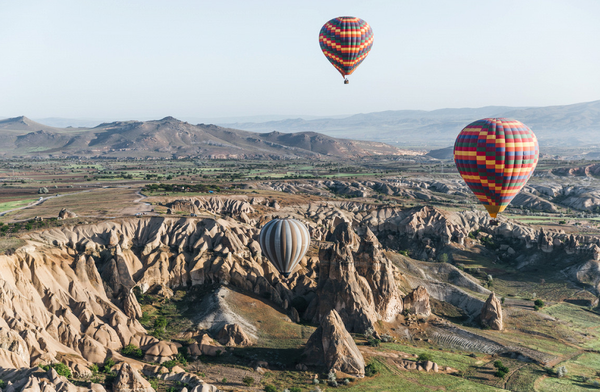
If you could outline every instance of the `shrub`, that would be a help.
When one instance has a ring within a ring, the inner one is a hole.
[[[368,337],[368,344],[373,347],[379,347],[381,342],[381,340],[370,337],[369,339]]]
[[[249,376],[245,376],[242,381],[245,385],[249,387],[253,385],[255,381],[254,378],[253,378]]]
[[[365,332],[364,335],[365,339],[368,339],[372,337],[374,333],[375,332],[373,328],[369,327]]]
[[[419,361],[425,362],[426,361],[432,361],[433,363],[433,358],[431,354],[427,353],[420,353],[417,359]]]
[[[176,388],[172,386],[168,388],[167,387],[166,392],[177,392]]]
[[[535,305],[534,307],[534,311],[537,311],[541,308],[539,306]]]
[[[112,358],[108,358],[110,359],[106,360],[103,366],[102,372],[107,374],[111,373],[111,369],[116,363]]]
[[[188,357],[181,352],[179,352],[176,356],[175,360],[181,364],[182,366],[186,366],[188,362],[186,357]]]
[[[332,381],[328,383],[330,384],[329,385],[332,387],[337,387],[338,385],[337,381]]]
[[[58,362],[49,366],[51,367],[55,370],[58,375],[63,376],[69,378],[72,376],[71,371],[69,367],[63,363]]]
[[[156,391],[158,391],[158,384],[156,380],[157,379],[150,379],[148,380],[152,388]]]
[[[337,377],[335,372],[334,371],[330,371],[328,375],[328,381],[336,381]]]
[[[381,341],[385,343],[391,342],[393,341],[393,337],[391,335],[387,334],[382,334],[381,337]]]
[[[121,351],[121,353],[125,356],[133,358],[141,358],[143,357],[143,353],[141,349],[133,344],[128,344],[128,345],[124,347]]]
[[[320,382],[320,380],[316,378],[315,377],[312,381],[312,382],[314,385],[318,385]]]
[[[289,392],[302,392],[302,389],[299,387],[293,387],[289,389]]]
[[[167,319],[163,316],[160,316],[156,318],[154,324],[154,328],[156,332],[163,333],[168,323]]]
[[[177,365],[178,365],[178,361],[176,360],[169,360],[171,361],[167,361],[163,363],[162,362],[162,367],[163,366],[170,370]]]
[[[501,304],[504,304],[505,300],[505,297],[502,297],[501,300]]]
[[[544,302],[540,299],[536,299],[534,303],[538,308],[542,308],[544,306]]]
[[[267,392],[277,392],[277,391],[276,387],[271,384],[268,384],[264,386],[264,391]]]
[[[407,256],[408,258],[409,254],[408,250],[399,250],[399,252],[398,253],[404,256]]]
[[[503,378],[505,374],[509,373],[509,368],[504,365],[500,360],[496,360],[493,364],[497,371],[495,374],[496,377]]]
[[[226,379],[228,378],[223,378],[221,381],[221,383],[226,384],[228,380]]]
[[[99,368],[97,364],[92,364],[89,368],[92,372],[93,375],[95,375],[99,372]]]
[[[568,372],[565,366],[562,366],[558,368],[556,373],[558,378],[561,378],[566,377],[566,376]]]
[[[439,261],[443,263],[447,263],[449,261],[449,257],[448,254],[444,253],[439,257]]]
[[[365,376],[370,377],[374,376],[375,375],[378,373],[378,370],[374,363],[369,363],[369,364],[365,366]]]

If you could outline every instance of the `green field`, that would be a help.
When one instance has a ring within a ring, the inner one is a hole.
[[[376,358],[373,363],[379,372],[378,376],[371,378],[367,378],[340,390],[351,392],[383,391],[390,392],[419,392],[442,391],[471,392],[483,392],[500,391],[504,390],[471,381],[463,378],[445,374],[421,372],[395,371],[387,364]]]
[[[396,343],[385,343],[381,346],[386,349],[403,352],[409,354],[416,354],[418,355],[423,353],[430,354],[433,361],[437,363],[441,367],[448,366],[458,370],[466,370],[470,367],[482,362],[476,358],[473,358],[467,355],[471,353],[461,353],[444,351],[422,347],[415,347],[411,345],[407,345]]]
[[[17,208],[24,207],[28,205],[37,201],[39,199],[25,199],[23,200],[14,201],[8,202],[0,203],[0,212],[5,212],[3,211],[11,210]]]

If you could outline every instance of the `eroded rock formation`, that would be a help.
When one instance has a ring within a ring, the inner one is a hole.
[[[306,317],[317,323],[332,310],[336,310],[350,332],[364,332],[369,328],[373,328],[378,320],[391,320],[398,314],[402,312],[402,300],[393,275],[393,267],[380,250],[380,245],[373,233],[367,229],[364,234],[362,239],[354,232],[349,224],[345,222],[338,225],[331,237],[334,243],[321,249],[319,256],[320,262],[319,266],[320,276],[317,292],[306,313]]]
[[[253,344],[252,340],[250,339],[240,326],[239,324],[226,324],[219,332],[217,338],[222,345],[227,346],[248,346]]]
[[[63,208],[59,211],[58,218],[60,219],[64,219],[75,218],[78,216],[75,213],[65,208]]]
[[[145,379],[134,369],[127,363],[123,363],[119,369],[115,380],[113,384],[113,392],[155,392],[148,381]]]
[[[501,301],[494,295],[496,294],[492,292],[488,298],[481,311],[480,317],[482,326],[487,327],[491,329],[500,331],[503,330],[503,317]]]
[[[310,366],[323,366],[329,371],[340,371],[347,374],[355,375],[360,377],[364,376],[364,371],[365,363],[362,355],[351,336],[346,329],[340,316],[335,310],[331,310],[322,320],[318,329],[311,335],[304,351],[305,363]]]
[[[431,310],[429,298],[429,294],[424,286],[419,286],[403,298],[403,303],[405,311],[407,311],[411,314],[415,314],[420,317],[427,317],[431,315]]]

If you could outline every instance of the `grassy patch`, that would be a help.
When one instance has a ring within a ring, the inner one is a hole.
[[[23,240],[18,238],[10,237],[8,238],[0,238],[0,254],[12,253],[15,250],[22,246],[26,245],[26,241]]]
[[[468,353],[449,352],[427,348],[417,347],[395,343],[382,343],[382,347],[386,349],[390,349],[403,352],[409,354],[414,354],[419,355],[424,354],[428,354],[432,357],[432,361],[436,362],[439,366],[443,367],[448,366],[458,370],[465,370],[471,366],[474,366],[478,360],[468,356]]]
[[[23,199],[25,200],[20,200],[1,203],[0,204],[0,212],[2,212],[13,209],[27,206],[31,203],[35,202],[39,199]]]
[[[561,303],[545,308],[543,311],[553,317],[572,323],[574,327],[581,329],[586,329],[600,326],[600,317],[598,315],[582,309],[578,306],[566,303]]]
[[[374,360],[373,362],[379,371],[378,375],[372,378],[366,378],[357,382],[342,390],[352,392],[380,391],[395,392],[413,392],[446,391],[477,392],[501,391],[502,389],[480,384],[461,378],[455,376],[437,373],[416,372],[408,372],[408,371],[396,373],[384,363],[379,360]]]
[[[143,316],[140,321],[144,327],[148,330],[149,334],[156,337],[161,340],[169,340],[179,333],[184,332],[191,328],[193,324],[184,314],[189,308],[189,299],[186,291],[178,290],[172,298],[168,299],[158,295],[137,293],[138,300],[142,306]]]
[[[577,392],[596,389],[591,383],[573,379],[571,377],[561,378],[561,379],[554,377],[548,377],[535,384],[538,391],[551,392]]]
[[[250,322],[257,328],[257,332],[259,335],[260,346],[264,347],[284,349],[293,348],[297,348],[306,343],[306,342],[315,329],[315,327],[293,323],[286,317],[283,309],[278,310],[264,300],[259,298],[236,292],[232,290],[229,294],[231,298],[228,298],[228,304],[234,312]]]

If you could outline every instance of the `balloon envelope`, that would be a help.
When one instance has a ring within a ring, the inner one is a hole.
[[[310,244],[310,235],[305,225],[301,222],[297,220],[289,218],[283,219],[274,219],[267,223],[262,229],[260,233],[259,239],[262,252],[277,269],[281,273],[287,278],[295,268],[306,253]]]
[[[369,24],[365,21],[359,18],[353,17],[338,17],[327,22],[322,28],[319,35],[319,41],[321,49],[327,58],[331,63],[344,77],[353,73],[354,71],[366,57],[371,49],[374,37],[373,32]]]
[[[456,140],[454,147],[454,160],[460,174],[469,187],[488,211],[491,217],[495,218],[498,212],[502,212],[523,187],[533,173],[539,159],[539,148],[536,136],[528,127],[516,120],[501,118],[487,118],[471,123],[461,131]]]

